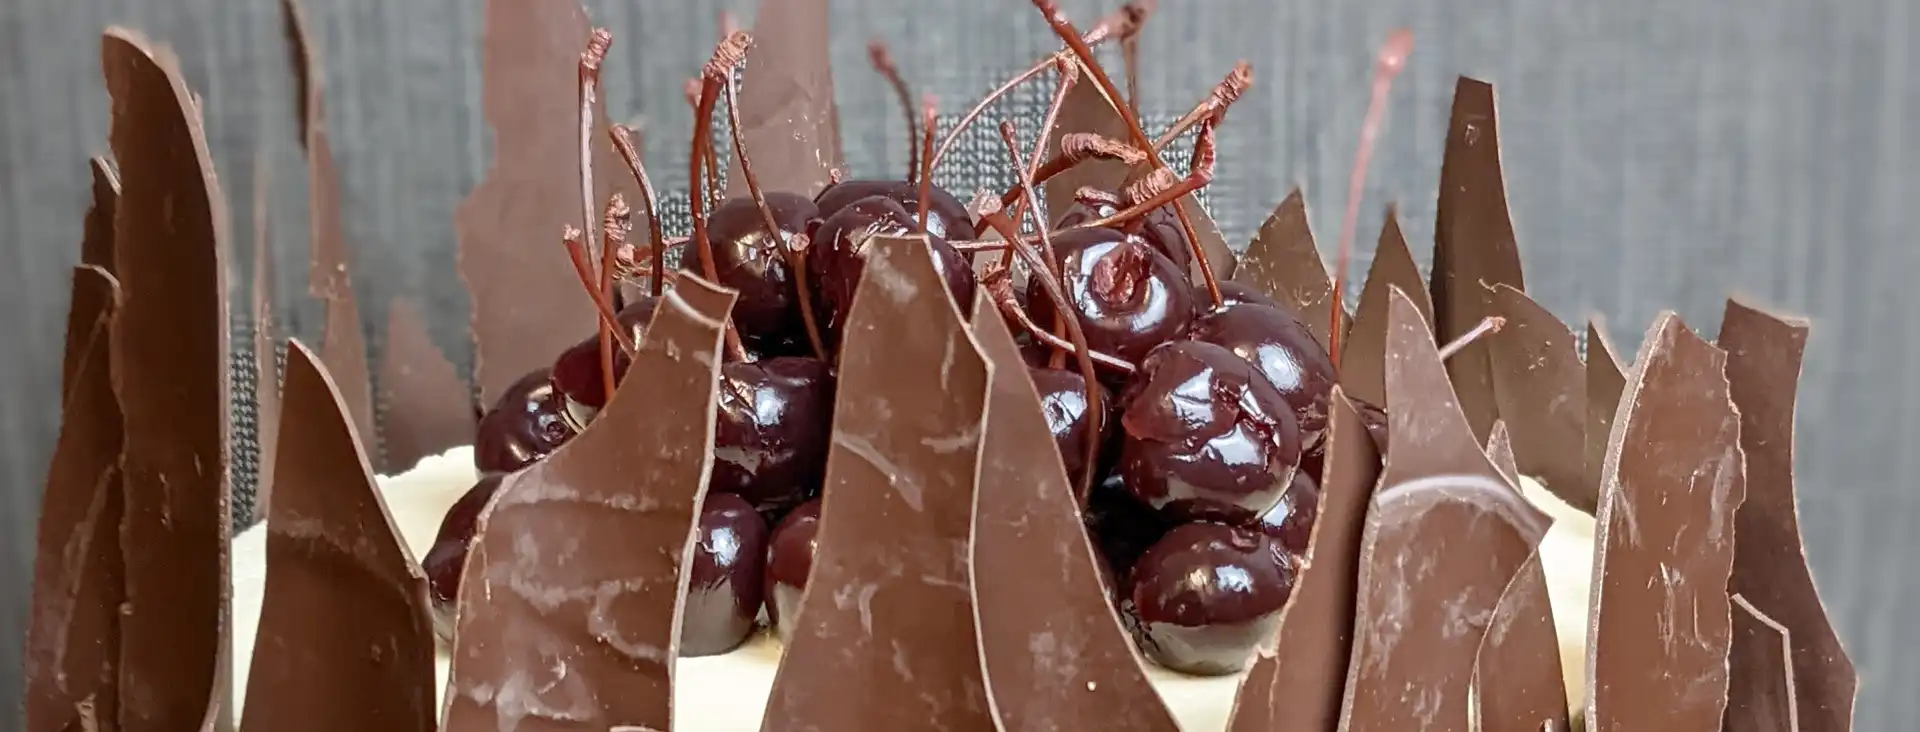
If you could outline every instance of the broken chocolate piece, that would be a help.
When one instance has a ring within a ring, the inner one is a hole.
[[[1514,453],[1509,431],[1504,420],[1496,420],[1490,433],[1486,447],[1486,452],[1490,460],[1506,479],[1517,488],[1520,484],[1521,476]]]
[[[410,298],[396,297],[391,304],[380,376],[380,399],[384,407],[380,420],[384,474],[397,474],[412,468],[420,459],[472,441],[475,427],[469,389],[432,338],[417,304]]]
[[[1509,424],[1516,462],[1523,474],[1536,478],[1557,497],[1583,512],[1592,513],[1598,500],[1584,479],[1586,448],[1586,379],[1573,335],[1559,319],[1512,285],[1493,285],[1487,293],[1490,316],[1505,317],[1505,328],[1491,335],[1485,345],[1499,418]]]
[[[1740,446],[1740,419],[1729,396],[1725,353],[1699,338],[1669,311],[1658,317],[1645,338],[1610,435],[1596,522],[1593,603],[1588,640],[1588,684],[1584,706],[1588,732],[1620,732],[1656,729],[1678,732],[1718,732],[1727,703],[1730,612],[1727,588],[1734,561],[1735,514],[1745,497],[1744,463]]]
[[[1385,376],[1387,348],[1387,330],[1392,291],[1397,289],[1409,297],[1431,330],[1433,322],[1433,307],[1417,264],[1414,260],[1399,226],[1395,209],[1389,206],[1375,254],[1350,328],[1339,355],[1340,381],[1351,397],[1377,405],[1386,404]]]
[[[1501,168],[1494,89],[1491,84],[1462,76],[1457,82],[1441,173],[1435,235],[1432,287],[1439,342],[1450,342],[1478,326],[1490,313],[1483,285],[1506,284],[1524,292],[1524,281]],[[1486,348],[1465,349],[1447,361],[1447,370],[1476,436],[1483,441],[1498,413]]]
[[[711,466],[722,326],[736,295],[687,274],[661,299],[622,386],[586,430],[546,459],[508,477],[483,515],[461,582],[444,728],[448,732],[510,728],[524,732],[604,730],[611,728],[671,729],[673,665],[678,654],[679,613],[685,602],[693,537]]]
[[[141,691],[122,700],[119,725],[125,729],[199,729],[203,721],[227,714],[228,674],[227,544],[230,532],[228,449],[230,406],[223,200],[216,181],[198,111],[187,90],[175,56],[128,30],[112,28],[102,38],[102,66],[112,107],[110,141],[123,181],[115,222],[115,264],[125,301],[111,327],[112,382],[124,416],[123,473],[126,509],[120,538],[126,563],[126,598],[122,613],[121,688]]]
[[[1469,718],[1468,687],[1479,648],[1501,596],[1518,570],[1532,554],[1548,526],[1547,518],[1527,502],[1490,462],[1455,401],[1425,317],[1409,297],[1394,288],[1387,327],[1386,407],[1392,444],[1367,518],[1355,615],[1353,659],[1347,682],[1342,730],[1466,730]]]
[[[843,166],[831,67],[829,61],[830,15],[827,0],[762,0],[753,22],[754,45],[745,62],[738,95],[741,138],[750,152],[757,181],[764,191],[786,191],[813,198],[829,183],[830,171]],[[748,196],[745,176],[740,174],[737,156],[728,161],[725,192],[730,199]]]
[[[989,298],[977,298],[973,318],[975,339],[991,365],[991,390],[976,493],[973,544],[973,590],[985,677],[1001,730],[1009,732],[1056,730],[1124,730],[1179,732],[1179,726],[1146,677],[1142,661],[1111,605],[1081,518],[1075,494],[1019,347]]]
[[[924,238],[874,237],[845,333],[816,557],[800,609],[802,619],[789,638],[770,696],[762,732],[810,730],[896,730],[922,728],[934,719],[952,730],[993,730],[977,643],[968,551],[990,372],[932,264]]]
[[[1481,732],[1530,732],[1546,725],[1566,728],[1569,714],[1558,644],[1544,571],[1537,551],[1524,562],[1500,597],[1472,667],[1477,729]]]
[[[1793,635],[1789,629],[1758,610],[1741,595],[1731,596],[1733,641],[1729,658],[1729,698],[1722,729],[1731,732],[1798,732],[1800,727],[1796,696],[1797,676],[1792,659]],[[1831,729],[1844,730],[1845,726]]]
[[[1777,316],[1737,301],[1728,300],[1718,343],[1727,353],[1726,375],[1740,418],[1740,443],[1746,458],[1747,498],[1737,515],[1734,531],[1739,538],[1730,588],[1791,631],[1798,715],[1810,730],[1845,730],[1851,727],[1858,684],[1853,665],[1831,623],[1811,575],[1798,522],[1794,466],[1794,417],[1798,383],[1809,327],[1805,320]]]
[[[1329,343],[1334,307],[1340,307],[1343,332],[1349,318],[1342,303],[1337,305],[1332,301],[1332,280],[1314,243],[1302,190],[1296,186],[1266,219],[1247,247],[1235,272],[1234,279],[1254,287],[1289,308],[1299,317],[1323,348]]]
[[[290,341],[275,475],[280,485],[266,524],[266,577],[240,725],[241,730],[363,730],[367,732],[432,732],[437,718],[433,635],[425,576],[400,538],[378,490],[368,458],[344,400],[319,358],[297,341]]]
[[[1228,729],[1232,732],[1325,732],[1337,727],[1352,646],[1361,541],[1367,512],[1380,468],[1379,454],[1356,410],[1337,385],[1329,401],[1329,433],[1321,482],[1320,510],[1302,564],[1310,569],[1301,573],[1282,615],[1276,646],[1259,650],[1239,690]]]
[[[67,353],[74,354],[61,409],[61,426],[41,501],[33,579],[34,592],[24,652],[26,730],[60,730],[66,728],[85,704],[102,719],[116,719],[119,700],[119,630],[124,581],[120,534],[123,500],[118,470],[122,439],[121,413],[111,386],[111,353],[107,332],[120,304],[117,282],[99,266],[85,265],[74,268],[67,337]],[[108,200],[96,198],[93,212],[112,207],[110,188]]]
[[[1600,490],[1600,476],[1614,419],[1627,379],[1626,368],[1621,362],[1600,318],[1596,316],[1588,321],[1586,345],[1585,379],[1587,412],[1585,423],[1585,479],[1588,486],[1584,491],[1591,491],[1597,500]]]

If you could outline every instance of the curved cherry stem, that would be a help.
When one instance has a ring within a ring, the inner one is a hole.
[[[598,218],[594,193],[595,184],[592,143],[601,67],[612,41],[612,33],[603,27],[591,30],[585,51],[580,56],[577,67],[578,91],[578,150],[582,215],[581,246],[587,254],[595,250],[594,225]],[[618,326],[600,317],[597,324],[598,349],[607,394],[612,394],[614,387],[612,371],[614,343],[612,332]],[[603,253],[601,270],[598,276],[582,283],[597,294],[594,298],[597,307],[610,303],[614,296],[611,266],[607,243],[602,238],[598,248]],[[575,259],[577,265],[584,264],[583,257]]]
[[[706,197],[712,189],[702,190],[700,185],[703,162],[702,149],[711,152],[712,115],[722,84],[730,77],[751,44],[751,38],[747,33],[736,31],[719,43],[703,70],[701,87],[696,111],[691,153],[689,157],[689,182],[694,188],[690,197],[690,216],[693,230],[692,241],[701,263],[703,276],[708,282],[718,282],[717,269],[706,222]],[[731,354],[740,360],[746,360],[745,349],[730,316],[725,329],[726,344]],[[714,163],[707,162],[708,172],[712,172]]]
[[[596,311],[600,336],[614,339],[629,354],[636,353],[636,346],[620,326],[611,305],[598,288],[590,257],[585,244],[586,235],[580,228],[567,224],[562,228],[562,240],[578,279]],[[609,369],[604,375],[610,380],[613,372]],[[610,391],[613,385],[610,381],[607,385]],[[603,366],[607,363],[603,358]]]
[[[1026,209],[1031,207],[1038,212],[1035,218],[1036,229],[1043,231],[1050,223],[1046,212],[1040,208],[1045,202],[1033,192],[1042,158],[1058,123],[1058,118],[1068,94],[1078,80],[1078,67],[1069,60],[1063,59],[1055,64],[1059,77],[1030,157],[1026,163],[1021,163],[1016,153],[1015,158],[1016,172],[1021,178],[1017,187],[1024,189],[1024,195],[1012,202],[1014,209],[1010,217],[1018,223]],[[1003,124],[1002,134],[1004,139],[1008,128]],[[1052,247],[1048,244],[1044,249],[1051,255]]]
[[[652,270],[657,274],[664,271],[664,253],[666,246],[663,225],[657,203],[656,193],[641,159],[637,144],[632,138],[632,129],[618,124],[609,127],[609,134],[617,151],[622,158],[640,188],[643,199],[644,212],[648,220]],[[661,278],[655,276],[649,284],[651,296],[658,297],[663,291]]]
[[[877,38],[870,41],[868,45],[869,65],[891,88],[895,95],[905,122],[908,144],[908,180],[912,180],[920,174],[920,134],[915,115],[910,89],[895,63],[888,46],[883,40]]]
[[[1336,267],[1331,296],[1333,304],[1328,350],[1331,362],[1337,370],[1340,363],[1342,344],[1340,322],[1345,312],[1343,298],[1355,232],[1370,158],[1381,127],[1393,80],[1405,66],[1405,62],[1412,49],[1413,37],[1410,30],[1399,29],[1389,34],[1376,56],[1369,105],[1362,126],[1354,165],[1351,173],[1347,204],[1345,209],[1336,257]]]
[[[1040,327],[1025,310],[1020,307],[1017,300],[1009,294],[1004,296],[995,296],[995,301],[1002,314],[1014,319],[1016,324],[1050,349],[1054,353],[1076,354],[1077,350],[1072,343]],[[1137,372],[1137,367],[1117,357],[1090,349],[1087,353],[1097,366],[1105,367],[1117,372],[1130,375]],[[1048,368],[1057,369],[1062,367],[1049,364]]]
[[[1009,119],[999,124],[999,133],[1010,157],[1023,194],[1023,200],[1015,208],[1011,220],[1017,223],[1023,209],[1031,211],[1040,240],[1044,267],[1031,275],[1063,283],[1061,270],[1056,251],[1046,230],[1044,203],[1037,197],[1032,184],[1031,171],[1022,157],[1017,140],[1017,132],[1015,126]],[[1050,355],[1048,363],[1049,368],[1060,368],[1064,366],[1064,354],[1056,351]],[[1056,323],[1057,330],[1065,323]],[[1057,320],[1065,321],[1064,317]]]
[[[1500,332],[1506,324],[1506,318],[1499,316],[1490,316],[1483,319],[1480,323],[1470,330],[1439,348],[1439,357],[1443,360],[1449,359],[1484,336]]]
[[[1208,93],[1207,97],[1197,104],[1165,131],[1152,145],[1155,152],[1161,151],[1181,135],[1208,118],[1221,115],[1252,87],[1253,81],[1252,66],[1243,60],[1238,62],[1225,78]]]
[[[917,189],[918,224],[920,233],[927,234],[932,206],[930,198],[932,185],[931,178],[931,168],[934,135],[937,122],[937,100],[931,93],[923,96],[922,109],[922,121],[924,132],[923,144],[927,154],[921,158],[923,168],[916,171]]]
[[[816,357],[825,362],[827,355],[813,313],[810,291],[800,259],[795,249],[783,236],[753,170],[743,137],[738,112],[738,86],[732,74],[727,74],[724,86],[731,139],[739,169],[770,238],[780,249],[793,273],[796,297],[809,343]]]

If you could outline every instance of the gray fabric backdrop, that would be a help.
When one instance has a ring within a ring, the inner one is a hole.
[[[1565,318],[1603,312],[1628,350],[1659,309],[1671,307],[1704,332],[1716,329],[1724,295],[1736,291],[1816,319],[1800,417],[1802,512],[1820,584],[1863,674],[1860,730],[1910,729],[1920,697],[1899,691],[1920,674],[1908,647],[1920,639],[1902,608],[1920,600],[1920,570],[1903,559],[1920,548],[1920,495],[1907,486],[1920,458],[1920,391],[1910,379],[1920,362],[1907,314],[1920,307],[1920,289],[1907,283],[1920,259],[1903,219],[1919,201],[1920,77],[1912,73],[1916,17],[1912,0],[1698,2],[1545,0],[1311,2],[1307,0],[1167,0],[1145,37],[1145,101],[1160,112],[1185,108],[1240,57],[1254,62],[1258,83],[1221,132],[1221,176],[1208,201],[1232,241],[1241,242],[1294,182],[1307,186],[1316,232],[1331,245],[1363,106],[1372,46],[1394,25],[1411,25],[1419,41],[1401,81],[1368,189],[1361,240],[1370,241],[1385,203],[1396,202],[1423,264],[1433,228],[1434,196],[1453,75],[1466,72],[1497,83],[1509,188],[1533,294]],[[106,23],[128,23],[175,47],[204,103],[210,138],[241,241],[254,225],[247,201],[257,170],[271,170],[281,293],[303,293],[304,177],[294,136],[291,79],[275,0],[18,0],[0,5],[0,312],[10,313],[0,352],[0,703],[14,709],[38,495],[57,422],[56,385],[68,266],[75,260],[88,154],[104,150],[105,98],[99,82],[97,33]],[[462,359],[465,295],[451,268],[451,212],[485,167],[490,139],[478,116],[478,0],[307,0],[328,78],[330,125],[345,179],[344,204],[368,323],[383,322],[389,296],[412,292],[429,308],[440,343]],[[1021,0],[897,3],[893,0],[837,0],[834,48],[850,166],[856,174],[891,172],[904,165],[904,136],[889,94],[864,67],[866,38],[889,37],[906,76],[956,107],[1050,46],[1041,21]],[[671,180],[691,125],[679,86],[705,56],[720,6],[750,13],[750,2],[591,3],[597,20],[619,32],[606,79],[614,117],[645,123],[647,157]],[[314,336],[317,314],[288,300],[296,332]],[[1111,7],[1091,0],[1065,4],[1082,21]]]

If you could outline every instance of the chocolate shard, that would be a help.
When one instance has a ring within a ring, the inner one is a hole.
[[[1730,612],[1727,588],[1734,561],[1735,514],[1745,497],[1744,463],[1740,446],[1740,419],[1729,396],[1725,353],[1695,335],[1670,311],[1658,317],[1645,338],[1610,434],[1596,523],[1593,603],[1588,639],[1588,685],[1584,704],[1587,731],[1598,732],[1659,729],[1674,732],[1718,732],[1727,703]]]
[[[68,354],[74,354],[61,407],[61,426],[42,496],[33,579],[33,597],[25,646],[25,717],[28,730],[63,730],[85,707],[106,720],[116,719],[119,702],[119,609],[125,594],[119,531],[123,504],[118,468],[122,442],[121,414],[111,384],[111,354],[107,331],[120,305],[118,283],[103,269],[92,264],[74,268],[67,337]]]
[[[1302,573],[1283,612],[1275,647],[1259,649],[1238,693],[1228,728],[1229,732],[1329,732],[1339,723],[1352,646],[1362,535],[1380,464],[1379,453],[1354,407],[1337,385],[1330,400],[1330,428],[1321,483],[1320,514],[1311,533],[1303,564],[1311,569]]]
[[[1733,643],[1729,658],[1729,700],[1721,729],[1742,732],[1798,732],[1801,727],[1798,703],[1796,696],[1797,676],[1792,657],[1793,635],[1789,629],[1755,608],[1743,595],[1736,594],[1731,597]]]
[[[523,732],[605,730],[631,727],[663,731],[672,729],[672,681],[693,536],[711,467],[722,328],[736,294],[686,274],[661,301],[623,385],[584,432],[543,461],[507,478],[484,515],[462,577],[443,730],[452,731],[515,729]]]
[[[831,170],[844,166],[828,45],[831,35],[828,0],[762,0],[753,22],[754,43],[742,72],[739,92],[741,136],[751,156],[756,177],[763,190],[793,192],[812,198],[828,184]],[[737,156],[729,161],[725,188],[729,199],[748,196],[745,178],[739,171]]]
[[[401,539],[378,490],[365,449],[341,394],[319,357],[297,341],[290,341],[275,475],[280,485],[266,524],[266,577],[240,725],[241,730],[364,730],[368,732],[431,732],[435,726],[434,641],[425,576]]]
[[[272,469],[279,422],[280,392],[279,351],[274,314],[274,249],[271,238],[270,173],[262,150],[256,159],[254,202],[254,243],[252,274],[252,342],[255,370],[255,410],[256,440],[259,450],[253,513],[255,518],[267,516],[273,488]]]
[[[1511,431],[1515,459],[1521,472],[1539,480],[1551,492],[1582,512],[1593,513],[1598,499],[1585,479],[1587,410],[1584,368],[1573,335],[1561,321],[1518,289],[1503,283],[1486,288],[1490,315],[1506,318],[1504,329],[1490,336],[1481,350],[1487,354],[1499,419],[1506,421]]]
[[[1386,403],[1385,374],[1387,367],[1387,334],[1392,291],[1397,290],[1407,295],[1431,331],[1434,310],[1419,269],[1402,234],[1394,208],[1389,206],[1373,260],[1347,338],[1343,340],[1339,360],[1341,383],[1351,397],[1377,405]]]
[[[380,423],[384,474],[397,474],[410,469],[421,459],[471,441],[475,428],[468,387],[432,338],[417,304],[410,298],[396,297],[390,307],[380,378],[380,402],[385,405]]]
[[[1501,596],[1475,659],[1473,675],[1477,730],[1481,732],[1532,732],[1547,726],[1563,729],[1569,725],[1569,710],[1553,616],[1540,555],[1536,552],[1519,568]]]
[[[1735,519],[1736,555],[1730,589],[1792,631],[1795,690],[1799,716],[1810,730],[1845,730],[1851,727],[1857,689],[1855,669],[1830,621],[1810,571],[1799,526],[1794,475],[1794,416],[1798,383],[1809,327],[1807,321],[1775,315],[1733,299],[1726,306],[1718,345],[1728,353],[1726,374],[1740,418],[1740,440],[1747,466],[1746,500]]]
[[[1462,76],[1457,81],[1440,180],[1432,286],[1440,342],[1448,342],[1467,333],[1490,314],[1483,285],[1507,284],[1524,292],[1524,281],[1501,168],[1494,89],[1491,84]],[[1489,357],[1485,349],[1469,348],[1449,359],[1446,367],[1476,436],[1483,440],[1498,412],[1494,396]]]
[[[92,188],[92,199],[84,224],[80,263],[99,267],[111,273],[114,257],[112,229],[120,188],[119,178],[111,162],[104,157],[95,156],[89,160]]]
[[[816,558],[800,608],[802,622],[790,637],[770,694],[762,732],[813,730],[897,730],[923,728],[933,719],[951,730],[994,730],[982,673],[972,596],[968,550],[990,371],[933,265],[922,238],[875,237],[849,319],[842,354]]]
[[[972,560],[973,600],[978,620],[982,663],[1000,730],[1010,732],[1057,730],[1125,730],[1180,732],[1178,724],[1149,681],[1137,651],[1112,608],[1067,475],[1021,352],[992,302],[983,294],[974,304],[974,338],[990,364],[991,390],[976,490]]]
[[[1504,420],[1496,420],[1489,436],[1485,450],[1490,460],[1511,485],[1518,487],[1521,479],[1509,430]]]
[[[1361,731],[1417,729],[1466,731],[1469,718],[1468,689],[1475,658],[1501,596],[1513,576],[1533,552],[1548,525],[1547,518],[1527,502],[1490,462],[1457,404],[1423,314],[1406,294],[1394,291],[1387,326],[1386,405],[1392,444],[1368,515],[1362,544],[1352,664],[1348,675],[1342,729]]]
[[[113,263],[113,222],[120,192],[117,177],[105,159],[97,157],[90,161],[92,176],[92,199],[85,218],[80,259],[81,264],[95,267],[110,275]],[[112,291],[76,281],[73,291],[74,297],[87,296],[91,302],[70,302],[67,329],[68,334],[62,361],[62,402],[72,390],[77,373],[83,363],[96,349],[95,339],[104,339],[105,326],[100,316],[104,306],[103,298]],[[84,279],[77,272],[75,280]]]
[[[224,208],[199,115],[172,51],[156,48],[132,31],[111,27],[102,38],[102,67],[111,102],[110,143],[123,180],[114,226],[115,265],[126,300],[111,328],[112,382],[124,416],[123,471],[125,506],[121,537],[126,566],[126,597],[122,615],[120,688],[143,690],[121,705],[119,724],[122,729],[195,729],[227,719],[228,677],[227,543],[230,533],[228,438],[230,405],[225,258]]]
[[[1607,334],[1602,320],[1596,316],[1588,321],[1586,345],[1586,395],[1587,413],[1585,423],[1585,482],[1590,487],[1582,490],[1592,492],[1597,498],[1600,492],[1600,476],[1615,415],[1627,381],[1627,369],[1618,356],[1618,351]]]
[[[1343,304],[1336,305],[1332,299],[1332,280],[1314,243],[1303,192],[1297,185],[1271,213],[1254,236],[1240,260],[1233,278],[1272,297],[1300,317],[1310,332],[1324,348],[1329,342],[1334,310],[1339,307],[1343,334],[1350,319]]]

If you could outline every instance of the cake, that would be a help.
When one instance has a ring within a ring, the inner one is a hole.
[[[605,122],[596,96],[609,34],[571,3],[488,0],[483,111],[495,133],[495,165],[459,212],[460,270],[471,291],[480,409],[411,306],[392,307],[378,379],[371,372],[340,221],[318,78],[301,74],[313,235],[310,290],[326,307],[320,348],[273,336],[265,257],[256,251],[254,300],[263,523],[234,534],[229,517],[232,432],[223,204],[194,100],[169,53],[120,28],[104,38],[113,161],[98,160],[69,319],[61,436],[46,487],[27,664],[28,730],[856,730],[1675,730],[1846,729],[1856,680],[1813,587],[1798,537],[1791,463],[1794,392],[1807,324],[1731,300],[1716,342],[1664,313],[1624,364],[1595,322],[1581,339],[1528,296],[1504,193],[1491,85],[1461,78],[1448,131],[1432,277],[1423,276],[1390,212],[1354,310],[1322,262],[1296,189],[1237,257],[1194,196],[1210,179],[1213,130],[1253,78],[1237,67],[1175,127],[1195,133],[1186,173],[1172,171],[1090,46],[1132,42],[1149,5],[1131,5],[1083,32],[1048,2],[1034,3],[1065,45],[1009,84],[1051,77],[1055,101],[1030,147],[1012,122],[1001,125],[1018,185],[965,203],[930,182],[939,159],[931,102],[918,109],[881,48],[873,60],[904,99],[917,152],[905,179],[848,179],[841,168],[822,0],[764,0],[750,33],[729,28],[688,92],[699,119],[689,165],[692,236],[672,243],[629,131]],[[1382,48],[1356,178],[1411,36],[1396,32]],[[1359,202],[1354,199],[1336,251],[1344,273]],[[289,1],[295,57],[313,63]]]

